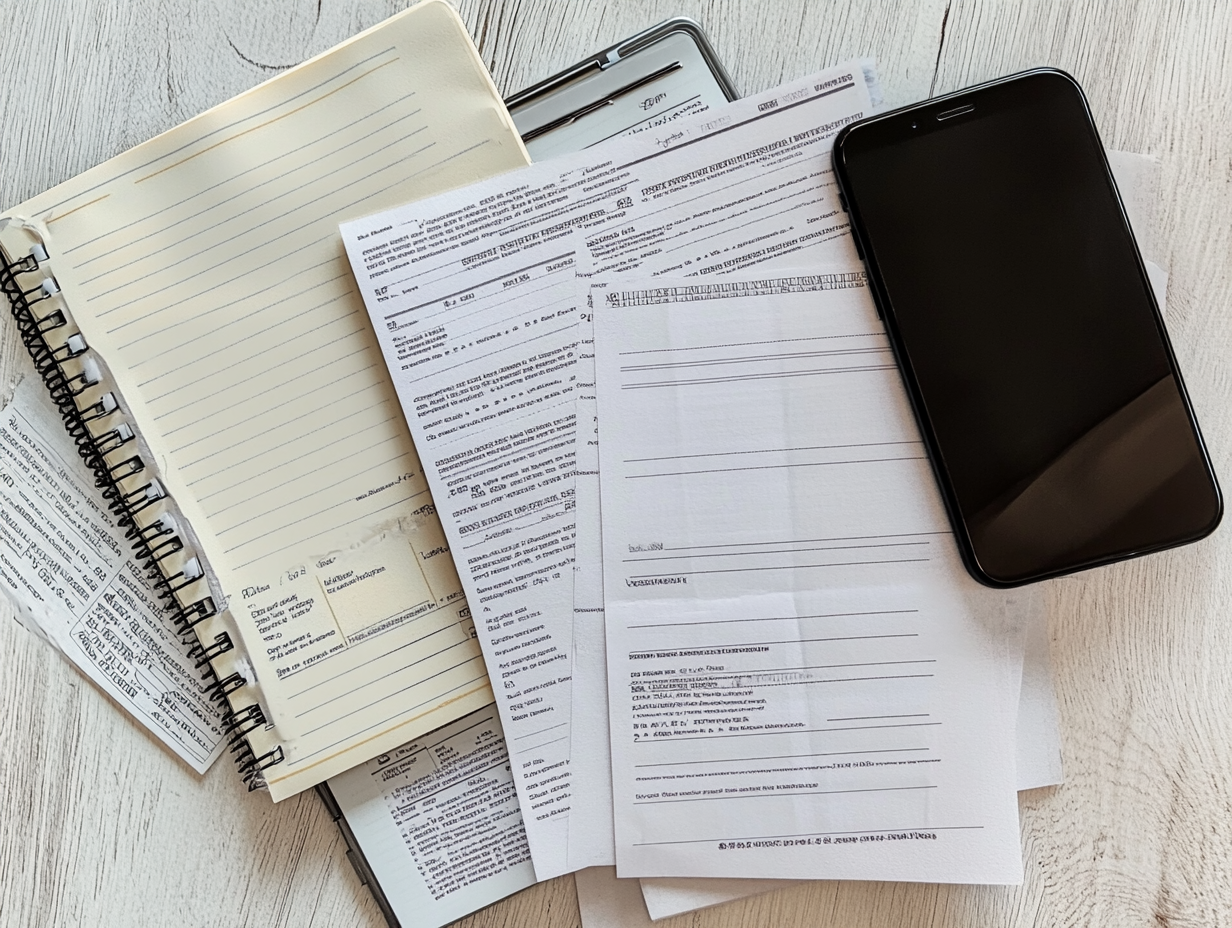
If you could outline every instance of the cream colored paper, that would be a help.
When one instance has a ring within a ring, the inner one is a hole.
[[[226,596],[249,660],[273,729],[251,733],[258,755],[281,744],[286,760],[265,772],[272,794],[278,800],[492,701],[484,667],[423,474],[342,251],[336,225],[347,220],[526,164],[526,152],[456,12],[436,0],[424,3],[310,61],[14,209],[44,236],[65,300],[91,347],[105,358],[165,484],[194,529]]]

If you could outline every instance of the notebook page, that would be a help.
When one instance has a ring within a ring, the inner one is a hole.
[[[88,342],[107,360],[167,485],[196,531],[228,598],[287,759],[266,772],[274,799],[282,798],[492,701],[484,667],[434,506],[338,239],[337,223],[523,165],[526,153],[457,15],[445,3],[428,2],[30,201],[17,210],[45,229],[55,275]]]

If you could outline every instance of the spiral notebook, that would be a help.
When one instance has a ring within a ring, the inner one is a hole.
[[[233,751],[246,780],[284,798],[493,701],[449,548],[338,238],[338,223],[523,165],[526,151],[459,17],[446,3],[430,0],[0,216],[0,282],[31,358],[141,560],[150,568],[178,630],[197,637],[196,651],[216,698],[227,701]],[[434,232],[442,242],[455,233],[447,226]]]

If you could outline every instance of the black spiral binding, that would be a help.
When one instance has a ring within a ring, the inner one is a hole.
[[[250,791],[264,786],[263,771],[285,759],[281,746],[257,756],[248,741],[248,735],[268,723],[262,708],[254,703],[236,711],[225,698],[249,682],[237,672],[220,679],[211,661],[236,647],[225,630],[207,645],[195,632],[196,626],[219,613],[212,596],[182,605],[175,594],[203,575],[197,558],[190,559],[178,573],[169,576],[160,564],[166,557],[184,548],[174,515],[167,514],[142,527],[134,516],[167,496],[156,477],[135,491],[125,492],[120,483],[146,469],[136,449],[135,434],[126,422],[97,437],[88,425],[120,409],[115,393],[105,393],[92,405],[80,408],[76,398],[100,382],[99,370],[88,361],[88,347],[80,333],[72,334],[58,349],[47,342],[46,335],[69,324],[63,310],[57,308],[40,317],[31,307],[60,293],[54,277],[48,277],[32,288],[24,290],[18,276],[37,273],[49,257],[44,245],[35,244],[27,257],[11,262],[0,248],[0,289],[7,298],[25,348],[50,395],[79,454],[93,474],[95,482],[120,528],[124,530],[136,557],[163,600],[178,633],[195,639],[188,655],[202,675],[209,698],[224,705],[223,724],[232,758]],[[61,367],[62,360],[86,358],[81,372],[70,377]],[[134,451],[116,464],[109,464],[106,457],[132,443]]]

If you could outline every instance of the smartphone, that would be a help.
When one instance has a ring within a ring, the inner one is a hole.
[[[832,151],[841,203],[849,210],[853,235],[913,406],[965,563],[977,580],[996,587],[1015,586],[1199,540],[1214,530],[1223,514],[1221,494],[1160,314],[1084,94],[1072,76],[1055,69],[1035,69],[845,126]]]
[[[587,148],[613,137],[649,130],[737,99],[736,89],[698,23],[686,17],[677,17],[658,24],[594,54],[562,72],[513,95],[505,101],[533,161],[538,161]]]

